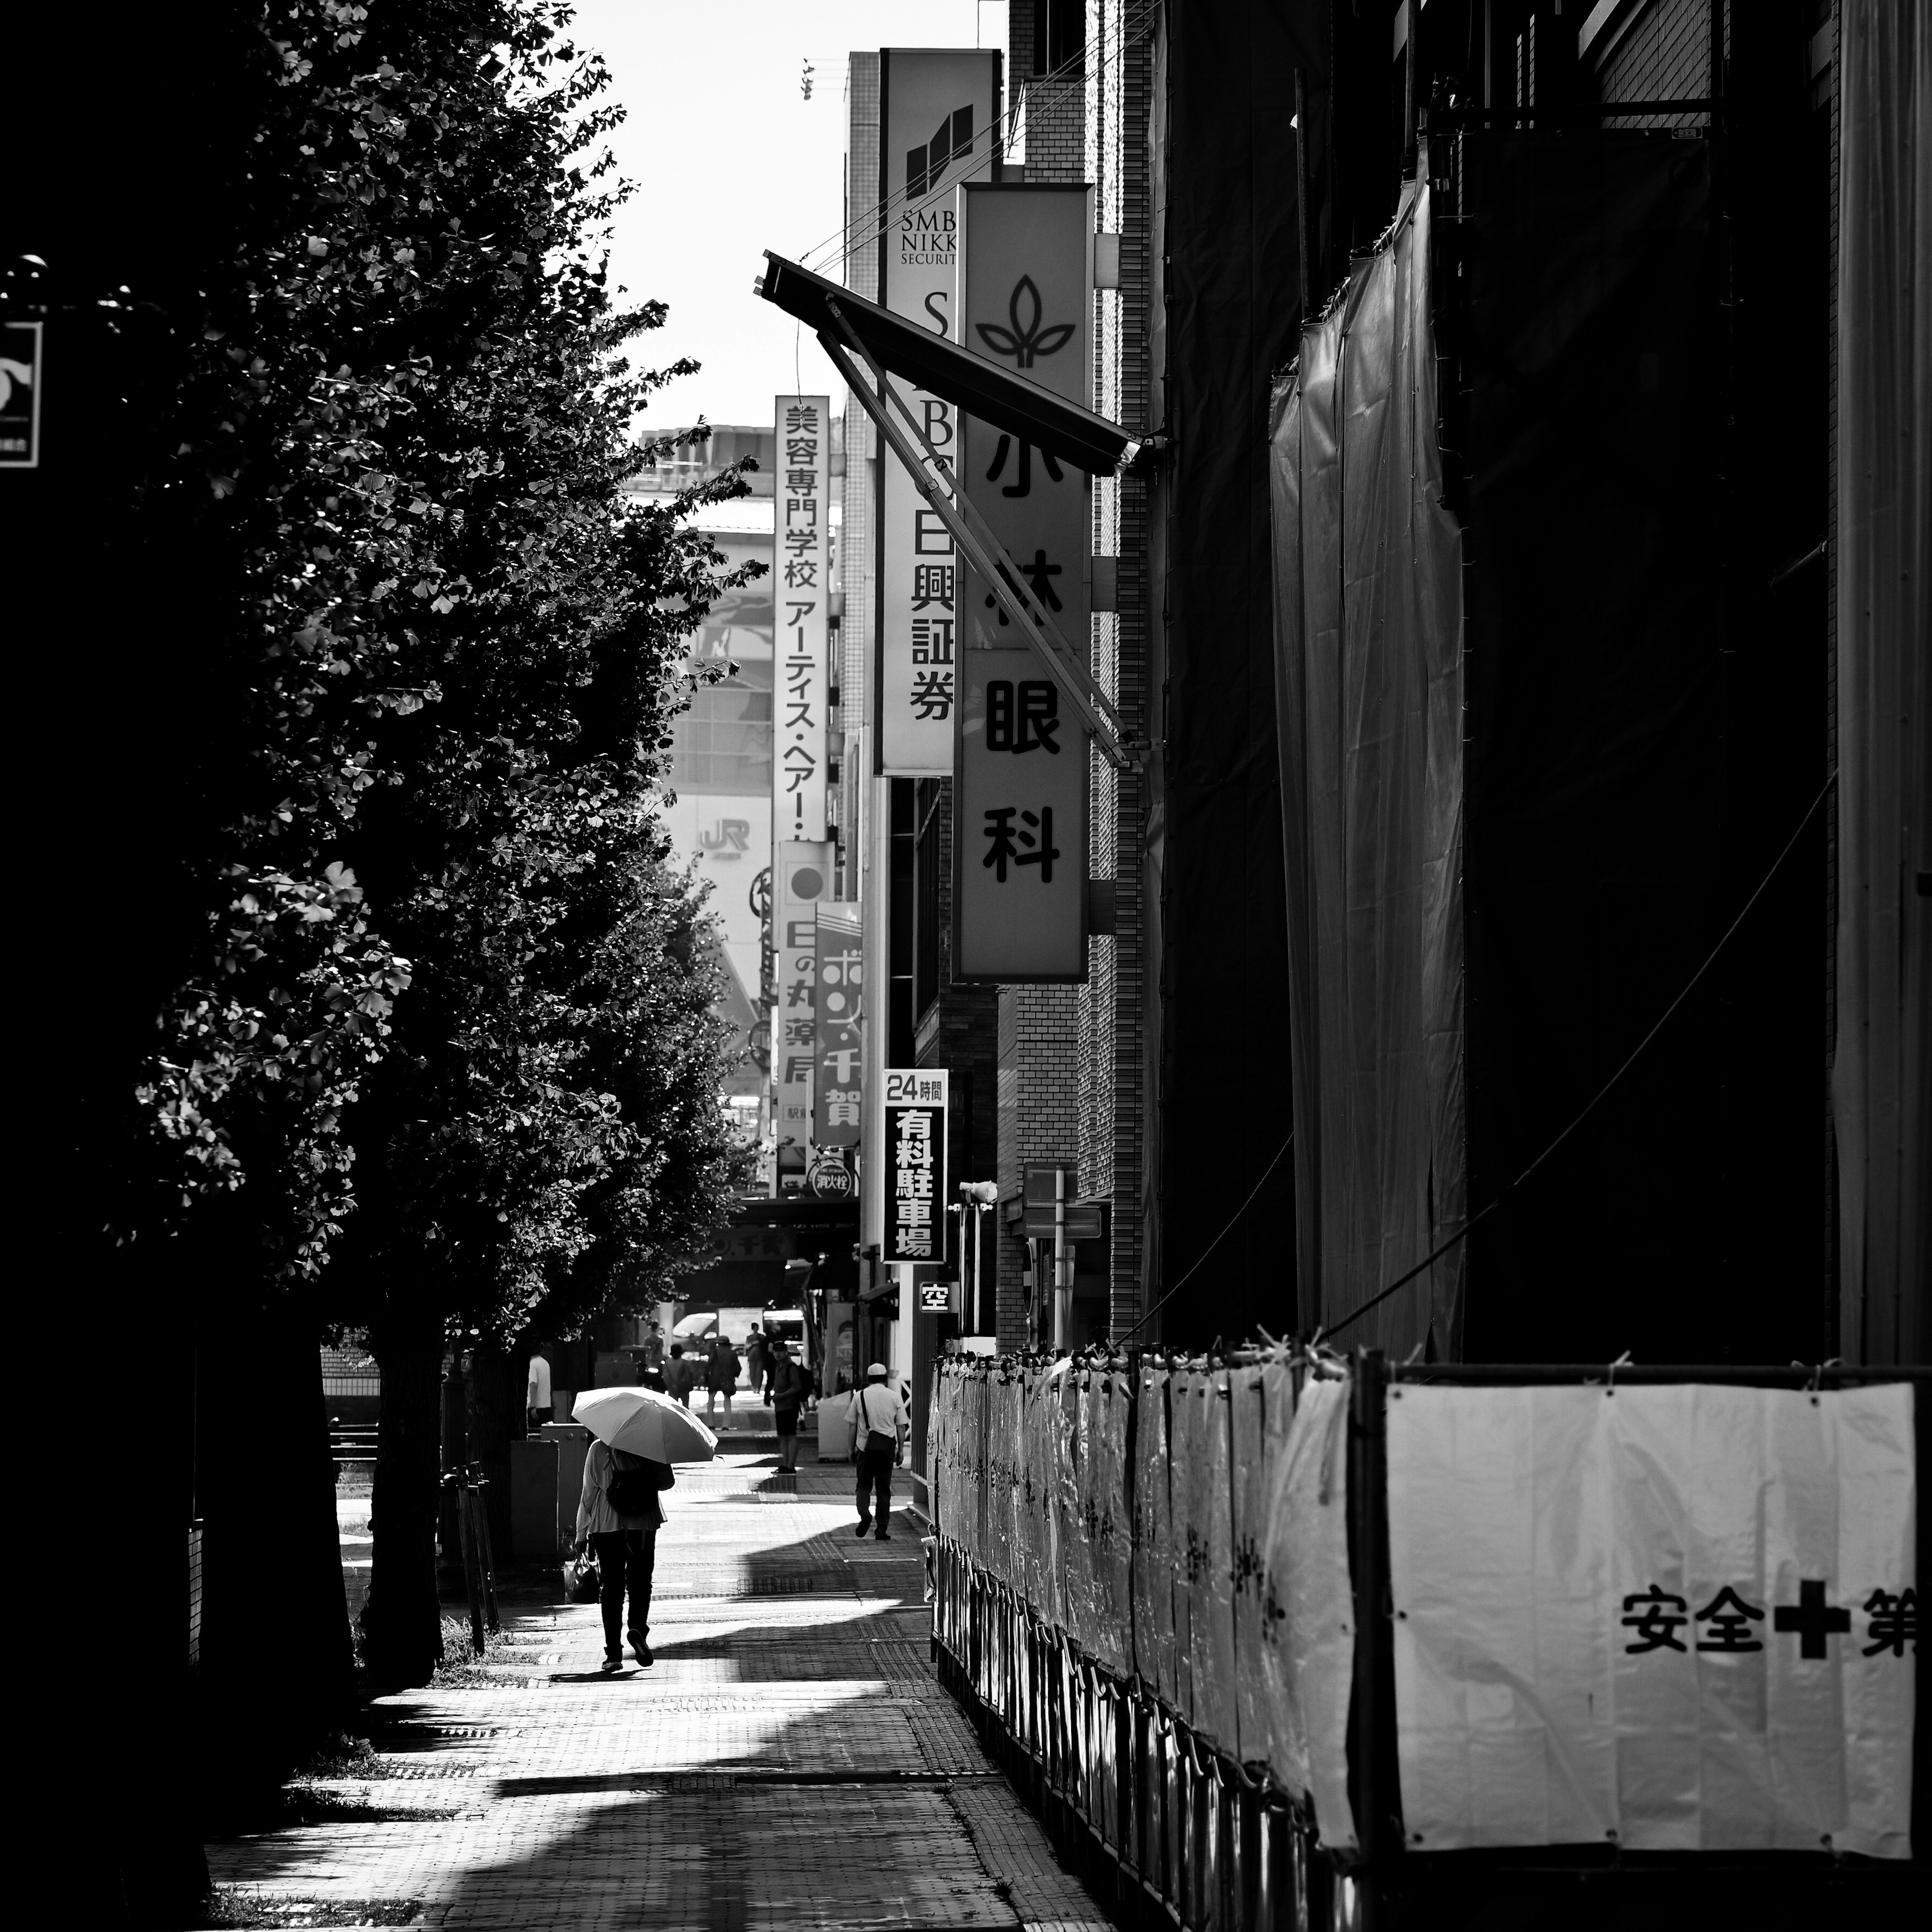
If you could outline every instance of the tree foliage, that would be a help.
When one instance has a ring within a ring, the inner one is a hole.
[[[223,1201],[256,1232],[270,1276],[312,1280],[333,1254],[327,1302],[345,1318],[378,1322],[394,1294],[470,1326],[513,1329],[542,1300],[586,1312],[615,1292],[634,1294],[718,1215],[730,1158],[716,1097],[721,1050],[705,918],[651,811],[692,628],[730,576],[673,511],[638,508],[624,490],[644,460],[634,426],[650,394],[689,364],[649,371],[628,359],[662,307],[620,305],[600,247],[622,194],[602,143],[616,118],[601,63],[569,44],[567,8],[541,0],[275,0],[250,10],[245,60],[260,106],[238,200],[235,274],[214,290],[178,400],[182,440],[167,479],[231,548],[238,592],[211,639],[230,757],[209,778],[218,828],[195,882],[209,907],[205,963],[180,981],[140,1092],[178,1215]]]

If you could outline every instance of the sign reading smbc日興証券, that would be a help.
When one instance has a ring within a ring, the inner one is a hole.
[[[1917,1630],[1913,1389],[1906,1384],[1814,1392],[1691,1384],[1664,1387],[1392,1388],[1388,1402],[1388,1502],[1401,1796],[1407,1840],[1417,1850],[1608,1842],[1639,1851],[1795,1850],[1909,1858]]]

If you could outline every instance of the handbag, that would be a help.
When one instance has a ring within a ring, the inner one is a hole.
[[[898,1442],[896,1433],[889,1434],[872,1428],[869,1420],[869,1406],[866,1399],[870,1390],[867,1386],[859,1391],[860,1404],[866,1430],[862,1453],[878,1456],[890,1454],[897,1462],[898,1454]]]
[[[595,1550],[590,1549],[581,1559],[573,1556],[563,1564],[563,1577],[566,1601],[580,1605],[598,1600],[602,1586],[601,1571]]]

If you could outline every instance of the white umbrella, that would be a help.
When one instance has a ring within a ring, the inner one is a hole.
[[[675,1336],[686,1338],[697,1336],[710,1332],[717,1327],[718,1318],[716,1312],[698,1312],[687,1315],[677,1322],[672,1332]]]
[[[578,1393],[573,1407],[572,1417],[610,1447],[652,1460],[668,1463],[709,1460],[716,1454],[717,1439],[707,1426],[669,1395],[640,1387],[618,1386],[596,1388]]]

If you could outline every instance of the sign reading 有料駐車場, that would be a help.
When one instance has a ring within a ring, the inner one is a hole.
[[[955,190],[962,180],[988,178],[998,156],[1000,56],[994,50],[885,50],[881,52],[879,304],[943,336],[952,336],[957,238]],[[879,772],[903,776],[950,776],[953,765],[957,564],[952,537],[890,451],[881,451],[877,561],[878,616],[875,657],[875,755]],[[899,391],[943,463],[956,460],[956,410],[944,399],[900,386]]]
[[[944,1070],[887,1070],[884,1075],[885,1113],[883,1260],[890,1262],[937,1263],[947,1259],[950,1220],[946,1214],[946,1142],[949,1073]]]
[[[863,1023],[862,920],[856,904],[820,904],[817,912],[817,996],[814,1016],[818,1033],[812,1139],[815,1147],[840,1149],[859,1147],[862,1139]]]
[[[1804,1850],[1910,1858],[1917,1600],[1913,1390],[1910,1384],[1811,1391],[1688,1384],[1646,1387],[1392,1387],[1387,1404],[1388,1481],[1400,1788],[1407,1842],[1419,1851],[1606,1841],[1631,1851]]]
[[[775,513],[773,826],[775,838],[819,842],[826,836],[827,706],[830,674],[827,649],[830,563],[830,405],[827,396],[786,395],[775,398],[776,472],[772,482]]]
[[[956,751],[954,977],[965,982],[1081,982],[1088,970],[1086,896],[1090,756],[1085,733],[1053,673],[1023,639],[993,589],[962,561],[958,579],[960,700]],[[1067,400],[1088,404],[1091,357],[1093,192],[1084,185],[972,184],[958,189],[962,343],[970,351]],[[1017,436],[967,417],[958,434],[964,492],[1012,561],[1009,587],[1028,608],[1052,620],[1083,667],[1089,660],[1092,497],[1087,476]]]
[[[783,841],[774,846],[773,930],[777,1005],[772,1013],[771,1059],[778,1162],[782,1172],[802,1172],[806,1167],[812,1131],[812,1088],[817,1050],[815,1021],[817,905],[830,897],[832,848],[828,842]]]

